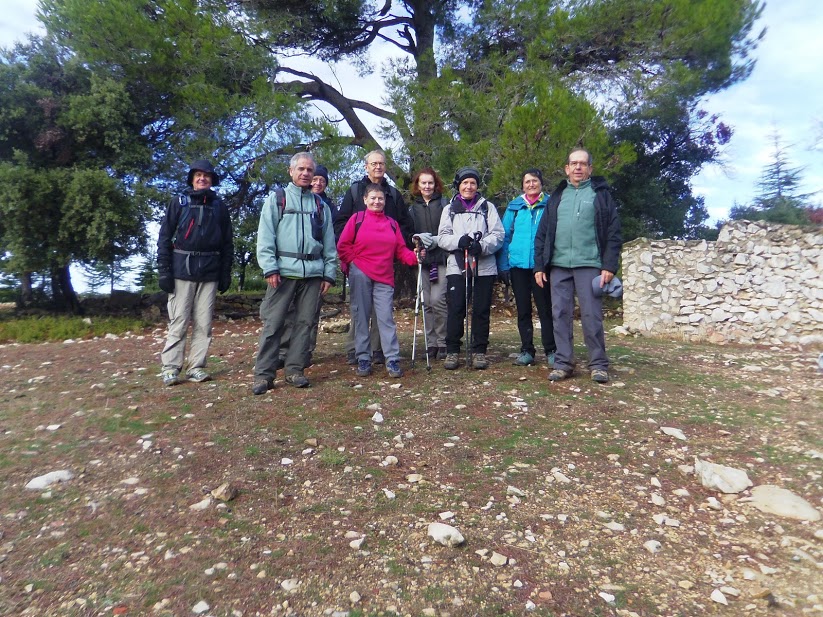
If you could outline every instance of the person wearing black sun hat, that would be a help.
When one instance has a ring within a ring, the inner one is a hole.
[[[161,354],[163,384],[171,387],[182,381],[180,374],[186,364],[185,376],[188,381],[201,382],[212,379],[205,369],[211,338],[211,328],[216,292],[224,293],[230,286],[233,255],[233,236],[231,219],[227,208],[213,188],[219,185],[220,179],[211,162],[201,159],[193,162],[187,174],[187,188],[171,199],[160,227],[157,248],[157,259],[160,288],[169,294],[168,301],[169,325],[166,343]],[[190,321],[192,325],[191,346],[186,360],[186,337]]]

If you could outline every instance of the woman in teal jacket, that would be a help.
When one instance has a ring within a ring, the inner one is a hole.
[[[541,340],[549,367],[553,366],[556,345],[553,332],[551,300],[549,286],[538,287],[533,276],[534,262],[534,238],[548,201],[548,196],[542,192],[542,171],[532,167],[524,172],[522,178],[523,193],[509,203],[502,219],[505,235],[503,247],[498,253],[498,270],[503,284],[512,286],[516,303],[518,328],[521,341],[521,352],[513,364],[520,366],[534,365],[536,352],[533,339],[532,297],[536,306],[541,326]]]

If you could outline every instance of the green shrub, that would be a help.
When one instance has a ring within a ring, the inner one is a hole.
[[[8,319],[0,321],[0,343],[16,342],[25,343],[90,338],[97,336],[104,336],[108,333],[119,335],[128,331],[140,331],[149,325],[137,318],[115,317],[106,317],[92,318],[87,320],[81,317],[57,316],[41,316],[24,318]]]

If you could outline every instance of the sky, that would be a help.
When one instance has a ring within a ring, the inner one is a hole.
[[[733,128],[734,134],[723,155],[723,165],[708,165],[693,181],[694,194],[703,195],[712,222],[727,218],[730,208],[736,203],[747,205],[757,193],[757,185],[765,167],[773,158],[774,147],[771,136],[776,130],[787,149],[790,166],[804,168],[802,193],[820,192],[812,199],[819,205],[823,204],[823,80],[819,67],[823,54],[823,13],[819,0],[769,0],[755,28],[756,33],[766,26],[766,36],[754,53],[756,67],[748,79],[703,101],[703,108]],[[38,0],[5,0],[0,23],[0,46],[8,46],[40,27],[35,16]],[[347,94],[355,94],[361,86],[344,84]]]

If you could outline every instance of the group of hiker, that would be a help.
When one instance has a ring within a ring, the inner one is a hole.
[[[338,265],[349,283],[351,321],[345,354],[359,377],[369,376],[376,364],[384,364],[389,377],[401,378],[400,349],[393,313],[395,262],[418,268],[414,346],[417,340],[417,316],[422,308],[426,363],[441,359],[449,371],[461,366],[461,349],[466,335],[465,365],[486,370],[493,288],[497,279],[513,290],[521,348],[514,365],[525,366],[536,363],[532,301],[540,324],[540,342],[552,382],[568,378],[574,374],[573,315],[577,297],[591,380],[602,384],[610,381],[603,326],[602,295],[621,295],[621,282],[615,278],[622,242],[619,214],[604,178],[592,176],[592,155],[583,148],[573,148],[568,157],[563,180],[550,195],[544,192],[542,171],[531,167],[521,177],[522,194],[510,201],[501,219],[496,206],[480,194],[481,175],[474,166],[457,169],[452,184],[455,194],[448,200],[443,179],[429,166],[412,176],[410,207],[386,178],[386,154],[376,149],[365,156],[365,176],[352,184],[337,210],[326,195],[328,171],[307,152],[295,153],[289,164],[290,183],[269,193],[262,207],[257,234],[257,259],[268,287],[259,309],[262,323],[251,391],[258,396],[273,388],[278,369],[283,369],[285,383],[298,388],[310,386],[305,373],[315,348],[322,295],[335,283]],[[200,382],[211,379],[205,369],[216,293],[230,288],[233,251],[231,218],[215,189],[220,179],[209,160],[197,160],[189,167],[186,190],[171,199],[160,229],[157,254],[160,288],[168,293],[169,329],[161,356],[163,384],[170,386],[185,380]],[[186,359],[186,332],[192,324],[191,345]]]

